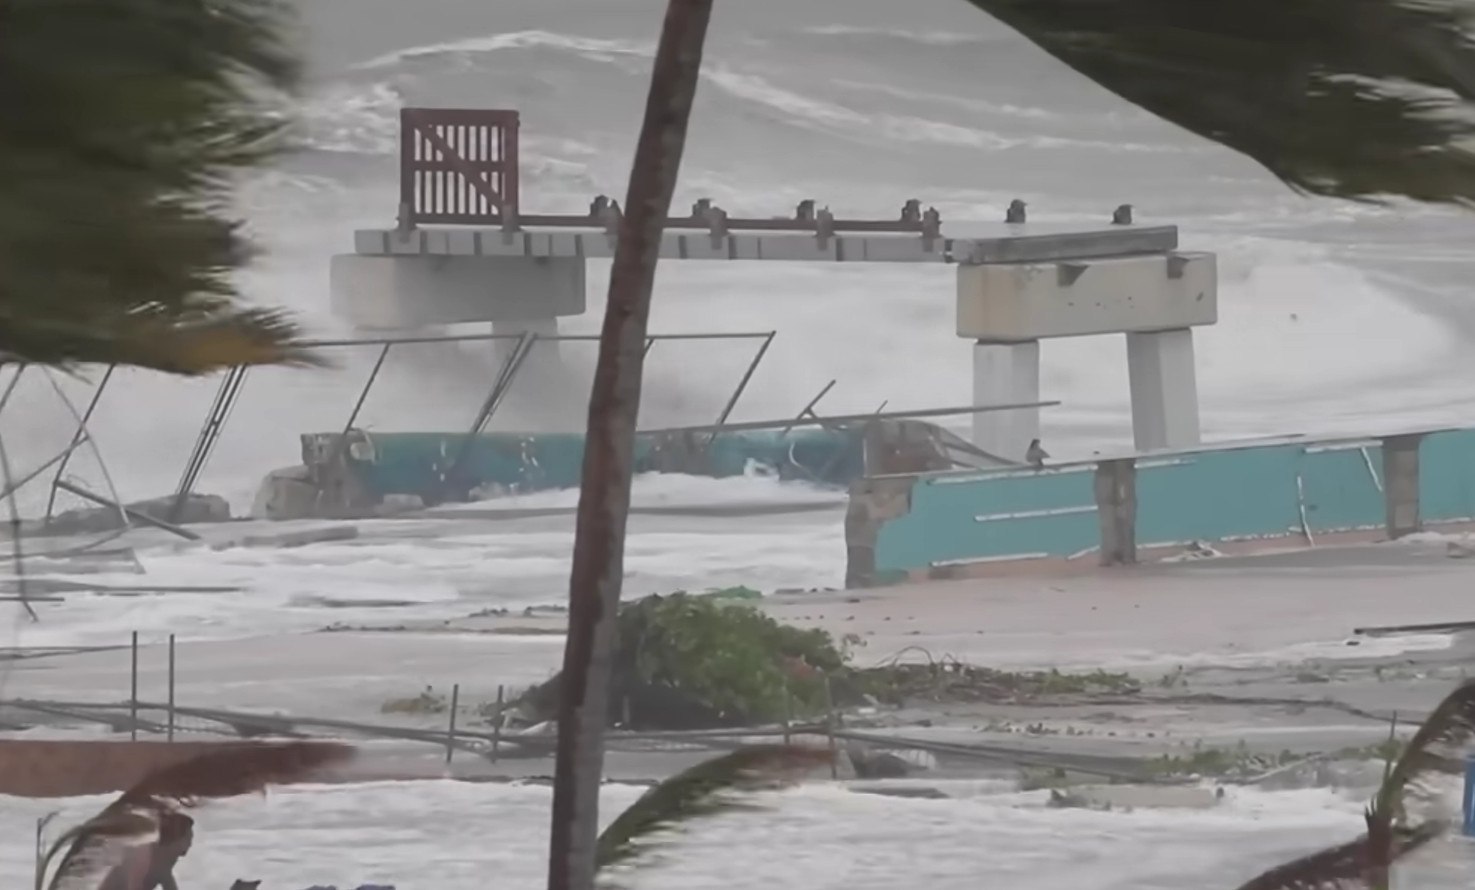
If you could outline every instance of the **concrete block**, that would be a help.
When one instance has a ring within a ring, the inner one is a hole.
[[[689,234],[682,237],[684,258],[690,259],[721,260],[731,258],[732,240],[726,237],[715,239],[709,234]]]
[[[382,230],[356,230],[354,234],[355,252],[361,255],[383,255],[389,252],[386,232]]]
[[[658,256],[662,259],[677,260],[684,259],[682,236],[668,231],[662,237]]]
[[[279,521],[309,518],[317,515],[318,490],[306,467],[299,466],[274,470],[264,479],[255,496],[251,510],[251,518]]]
[[[957,333],[959,337],[1001,342],[1125,332],[1152,332],[1217,323],[1217,257],[1207,252],[1073,260],[1065,262],[959,265],[957,280]]]
[[[811,235],[796,236],[754,236],[760,243],[761,259],[773,261],[832,262],[838,259],[838,237],[832,237],[821,243],[820,239]]]
[[[732,258],[740,260],[757,260],[762,259],[760,243],[756,238],[733,234],[730,238],[730,251]]]
[[[501,257],[523,257],[529,255],[528,237],[526,233],[487,229],[474,232],[479,255]]]
[[[451,255],[475,255],[479,253],[479,246],[476,232],[463,229],[451,229],[445,231],[445,253]]]
[[[421,229],[414,229],[407,231],[390,231],[387,236],[389,249],[389,253],[395,255],[418,255],[426,253],[426,231]]]
[[[331,305],[335,315],[365,329],[404,330],[454,323],[538,319],[581,314],[586,310],[584,260],[573,258],[428,255],[424,256],[383,256],[339,255],[332,258],[330,270]]]
[[[583,236],[575,232],[555,232],[548,235],[550,248],[548,255],[559,257],[577,257],[581,258],[585,256],[585,248]]]
[[[933,240],[928,251],[928,244],[919,236],[891,236],[887,237],[847,237],[844,241],[844,261],[884,262],[944,262],[946,256],[945,251],[947,242],[940,238]]]

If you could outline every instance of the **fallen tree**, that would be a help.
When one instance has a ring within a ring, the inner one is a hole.
[[[826,676],[842,670],[845,660],[828,633],[785,626],[748,605],[718,597],[680,594],[652,596],[621,607],[609,710],[610,724],[635,729],[694,729],[742,726],[782,721],[787,716],[798,719],[824,712]],[[561,674],[525,692],[515,704],[531,720],[551,719],[556,712],[562,680]]]
[[[949,659],[891,663],[861,668],[850,663],[852,637],[838,643],[824,630],[798,628],[778,622],[744,600],[726,596],[679,593],[645,598],[620,608],[608,724],[636,730],[685,730],[741,727],[821,718],[831,705],[842,708],[866,704],[901,706],[911,702],[1022,702],[1048,696],[1132,693],[1139,689],[1135,681],[1121,673],[1002,672]],[[533,722],[555,719],[562,680],[561,674],[524,692],[513,704],[523,718]]]

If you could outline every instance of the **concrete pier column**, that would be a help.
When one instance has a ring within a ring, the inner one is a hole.
[[[1107,566],[1136,564],[1137,559],[1135,533],[1136,507],[1136,459],[1127,458],[1101,461],[1097,466],[1094,484],[1100,531],[1100,565]]]
[[[1388,437],[1382,441],[1383,479],[1386,513],[1386,535],[1391,540],[1422,531],[1420,504],[1420,471],[1419,449],[1423,436],[1415,434]]]
[[[1201,439],[1192,330],[1187,328],[1146,333],[1127,333],[1128,363],[1135,448],[1140,451],[1189,448],[1201,444]]]
[[[992,343],[979,340],[974,346],[973,369],[973,403],[977,405],[1036,402],[1040,400],[1040,343],[1036,340],[1015,343]],[[973,416],[972,439],[975,446],[998,457],[1023,462],[1031,441],[1040,437],[1039,408],[1013,410],[978,413]]]

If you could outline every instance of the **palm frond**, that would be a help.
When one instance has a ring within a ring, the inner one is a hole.
[[[1470,29],[1474,0],[1051,0],[969,0],[1059,60],[1117,95],[1183,128],[1246,155],[1298,191],[1365,201],[1398,195],[1428,202],[1475,203],[1475,117],[1469,101],[1475,96],[1475,45]]]
[[[1363,835],[1354,841],[1326,849],[1273,868],[1240,886],[1239,890],[1342,890],[1347,888],[1368,886],[1367,877],[1374,864],[1371,854],[1368,835]],[[1395,828],[1393,834],[1392,862],[1438,838],[1447,827],[1444,823],[1430,822],[1414,828]]]
[[[1449,825],[1438,817],[1411,824],[1407,807],[1410,799],[1421,802],[1432,798],[1434,789],[1426,783],[1433,774],[1458,774],[1464,771],[1465,753],[1475,736],[1475,681],[1465,681],[1441,701],[1410,740],[1397,760],[1390,764],[1366,814],[1367,832],[1355,841],[1327,849],[1273,869],[1242,886],[1239,890],[1318,890],[1324,888],[1373,885],[1386,880],[1388,869],[1399,859],[1442,835]]]
[[[65,846],[67,851],[50,882],[49,890],[67,890],[71,888],[86,888],[92,880],[116,865],[129,849],[158,842],[161,812],[154,806],[123,806],[111,805],[96,816],[64,833],[53,842],[43,857],[37,872],[36,890],[40,890],[51,862]]]
[[[252,246],[230,211],[230,192],[241,172],[270,160],[281,147],[280,91],[294,87],[298,74],[290,0],[3,0],[0,4],[0,195],[0,353],[42,364],[119,361],[188,375],[231,364],[300,360],[296,329],[280,314],[236,310],[236,271],[252,258]]]
[[[779,782],[830,761],[831,755],[826,749],[802,746],[763,745],[746,747],[697,765],[651,788],[612,822],[599,836],[596,855],[596,869],[635,858],[641,851],[640,841],[670,830],[693,819],[731,810],[742,806],[730,792],[749,790]]]
[[[150,799],[167,798],[187,803],[203,799],[231,797],[263,791],[267,786],[296,781],[325,767],[345,762],[355,756],[356,748],[343,743],[320,741],[294,741],[270,743],[230,744],[153,772],[125,792],[118,800],[124,803],[135,803]]]
[[[0,340],[11,350],[2,360],[67,368],[78,363],[120,364],[185,375],[198,375],[238,365],[284,365],[316,367],[326,364],[325,358],[302,345],[297,327],[280,312],[260,309],[237,310],[225,308],[212,312],[184,314],[151,309],[114,318],[93,316],[85,319],[44,318],[12,325],[11,320],[0,316]]]
[[[1440,703],[1412,737],[1382,783],[1370,809],[1370,818],[1390,824],[1403,817],[1411,797],[1418,802],[1428,800],[1434,791],[1426,782],[1434,774],[1461,774],[1464,770],[1465,756],[1475,738],[1475,680],[1467,680],[1461,684]]]
[[[67,849],[49,885],[50,890],[82,890],[105,869],[113,865],[123,849],[156,842],[165,815],[208,799],[219,799],[264,791],[267,786],[301,780],[318,770],[350,759],[356,751],[352,746],[334,742],[306,741],[225,745],[176,764],[157,769],[129,788],[96,816],[59,837],[43,859],[42,875],[63,846]]]

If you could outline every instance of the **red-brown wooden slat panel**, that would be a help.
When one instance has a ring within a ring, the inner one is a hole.
[[[405,108],[401,113],[401,205],[408,224],[498,224],[509,214],[515,217],[518,211],[519,187],[517,140],[520,121],[517,112],[498,110]]]

